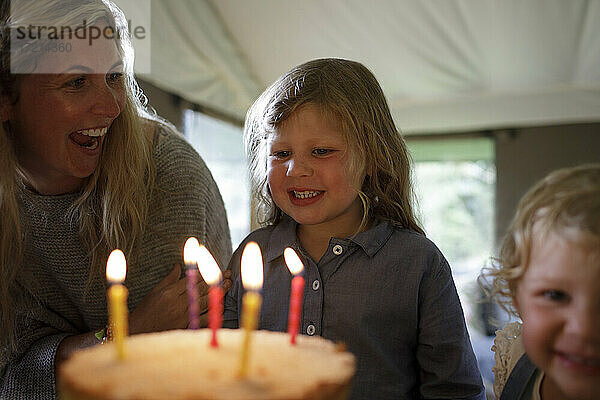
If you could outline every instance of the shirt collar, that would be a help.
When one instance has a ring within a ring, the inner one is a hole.
[[[266,256],[266,261],[271,262],[282,255],[286,247],[292,247],[296,252],[301,251],[299,242],[297,238],[296,231],[297,223],[290,217],[284,214],[281,221],[275,226],[272,232]],[[384,221],[376,220],[371,228],[366,231],[361,232],[352,238],[342,239],[335,239],[347,242],[352,242],[360,246],[369,257],[373,257],[386,242],[392,234],[394,229],[391,223]]]
[[[393,233],[394,229],[391,223],[387,221],[375,220],[371,228],[358,234],[352,238],[347,239],[360,246],[369,257],[373,257],[384,245]]]
[[[298,252],[299,248],[299,245],[296,234],[297,223],[290,217],[284,214],[283,215],[281,220],[273,229],[269,242],[266,258],[267,262],[270,262],[282,255],[286,247],[291,247]]]

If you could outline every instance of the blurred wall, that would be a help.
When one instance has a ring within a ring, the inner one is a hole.
[[[498,246],[512,218],[519,200],[533,184],[553,170],[593,162],[600,163],[600,123],[582,124],[514,129],[495,132],[496,140],[496,161],[497,175],[496,198],[496,242]]]
[[[154,108],[159,116],[168,120],[178,128],[180,132],[183,132],[183,101],[179,96],[171,94],[141,79],[136,80],[146,96],[149,100],[149,105]]]
[[[136,77],[137,82],[149,100],[150,106],[155,109],[158,115],[166,119],[172,123],[183,133],[183,114],[186,109],[190,109],[227,122],[237,126],[243,127],[244,121],[242,121],[200,104],[190,102],[175,94],[171,94],[144,80]]]

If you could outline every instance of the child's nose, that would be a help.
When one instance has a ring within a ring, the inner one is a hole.
[[[572,312],[568,320],[567,332],[581,338],[589,339],[594,338],[598,339],[600,332],[600,308],[598,305],[586,304],[581,304]]]
[[[290,159],[288,163],[287,176],[293,177],[312,176],[313,172],[314,172],[312,167],[309,162],[298,157]]]

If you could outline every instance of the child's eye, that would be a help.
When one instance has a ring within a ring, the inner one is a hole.
[[[283,151],[276,151],[271,154],[271,157],[273,157],[277,159],[282,159],[287,157],[291,154],[290,151],[285,151],[285,150]]]
[[[559,290],[549,289],[551,290],[546,290],[541,294],[547,299],[553,301],[558,301],[560,302],[565,301],[569,298],[568,294],[560,290]]]
[[[319,148],[317,148],[313,150],[313,154],[317,156],[324,156],[329,154],[334,151],[330,149]]]

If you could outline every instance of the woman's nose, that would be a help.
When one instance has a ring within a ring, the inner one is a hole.
[[[308,176],[312,176],[314,171],[312,167],[308,161],[300,158],[301,157],[296,157],[289,160],[288,163],[287,176],[294,177]]]
[[[103,84],[98,84],[96,92],[94,95],[92,110],[95,114],[105,117],[114,119],[120,114],[122,105],[120,99],[119,91],[110,87],[105,83]]]

